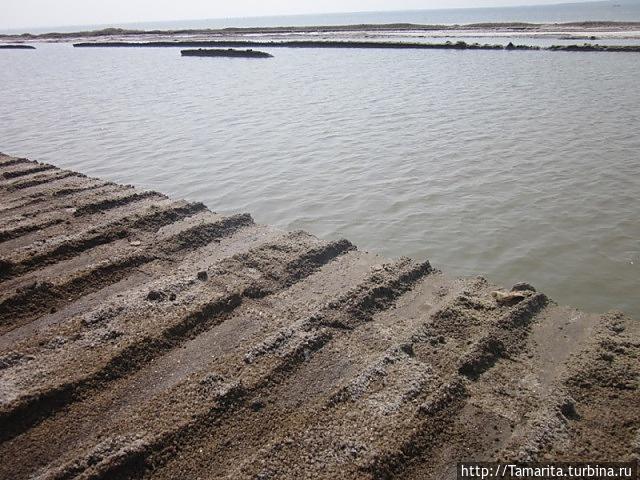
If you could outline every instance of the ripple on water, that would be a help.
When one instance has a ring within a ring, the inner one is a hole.
[[[220,59],[183,59],[172,49],[73,50],[69,45],[43,45],[29,54],[8,51],[0,57],[0,150],[207,203],[216,212],[250,211],[258,221],[286,228],[303,228],[325,238],[348,237],[362,248],[388,255],[426,257],[451,274],[483,274],[504,285],[527,279],[558,301],[597,311],[620,307],[640,318],[640,206],[640,138],[636,132],[640,117],[635,85],[640,72],[640,57],[632,54],[567,54],[543,52],[363,51],[278,50],[276,57],[266,62]]]

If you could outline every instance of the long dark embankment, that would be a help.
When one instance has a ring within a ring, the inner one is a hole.
[[[10,49],[29,50],[34,50],[35,48],[34,46],[26,45],[14,45],[8,44],[10,45],[0,45],[0,49]]]
[[[75,43],[73,47],[160,47],[261,47],[284,48],[333,48],[356,49],[503,49],[502,45],[493,45],[461,42],[431,43],[385,42],[353,41],[244,41],[237,40],[231,41],[214,40],[216,41],[163,41],[141,42],[93,42]]]
[[[557,305],[526,282],[502,291],[481,278],[450,279],[425,262],[404,258],[392,261],[359,250],[347,240],[322,241],[304,232],[287,232],[254,223],[249,214],[222,216],[201,205],[91,178],[48,165],[0,154],[0,459],[0,479],[171,479],[175,478],[264,479],[448,479],[460,460],[631,460],[640,457],[640,324],[618,312],[595,316]]]
[[[581,52],[640,52],[640,45],[609,45],[587,44],[580,45],[555,45],[547,48],[547,50],[554,51]]]
[[[528,45],[515,45],[511,42],[506,45],[469,43],[463,41],[438,43],[432,43],[369,41],[309,41],[305,40],[291,41],[250,41],[236,40],[230,41],[215,40],[211,41],[162,41],[140,42],[87,42],[75,43],[73,47],[84,48],[152,48],[189,47],[193,48],[212,47],[224,48],[243,47],[282,48],[340,49],[372,49],[427,50],[439,49],[454,50],[520,50],[537,51],[541,50],[552,51],[579,52],[640,52],[640,45],[619,45],[611,46],[594,44],[572,45],[554,45],[550,47],[544,47]]]
[[[237,50],[228,48],[230,49],[207,49],[185,50],[180,51],[182,56],[203,57],[218,57],[241,58],[270,58],[273,56],[267,53],[250,49],[248,50]]]

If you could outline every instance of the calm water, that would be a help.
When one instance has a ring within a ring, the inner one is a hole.
[[[173,49],[127,49],[75,50],[67,45],[43,45],[33,52],[4,51],[0,56],[0,150],[206,203],[217,212],[251,212],[256,220],[289,229],[302,228],[324,238],[348,237],[362,248],[393,257],[404,255],[429,259],[437,266],[455,275],[483,274],[504,285],[527,279],[557,301],[596,311],[620,307],[640,318],[640,105],[636,83],[640,75],[640,55],[536,52],[374,51],[276,50],[273,60],[183,58]]]

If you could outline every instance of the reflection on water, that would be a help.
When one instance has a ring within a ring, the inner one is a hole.
[[[636,85],[640,70],[640,54],[517,52],[276,50],[270,60],[181,58],[175,49],[75,50],[67,45],[44,45],[31,52],[6,51],[0,57],[0,147],[2,151],[204,202],[218,212],[250,211],[258,221],[286,228],[303,228],[325,238],[347,237],[362,248],[393,256],[426,257],[448,273],[460,275],[482,274],[503,285],[526,279],[558,301],[597,311],[620,307],[640,318],[640,204],[640,138],[637,133],[640,114]]]

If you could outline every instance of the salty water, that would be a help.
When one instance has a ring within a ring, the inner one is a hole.
[[[0,57],[0,150],[99,176],[201,201],[219,213],[250,212],[257,221],[289,229],[305,229],[327,240],[346,236],[363,249],[394,257],[404,255],[427,259],[450,275],[483,275],[504,286],[526,279],[555,300],[598,312],[618,307],[640,318],[640,100],[637,87],[640,76],[640,54],[476,51],[273,50],[275,58],[266,60],[182,58],[175,49],[74,49],[68,45],[39,45],[36,51],[3,51]]]

